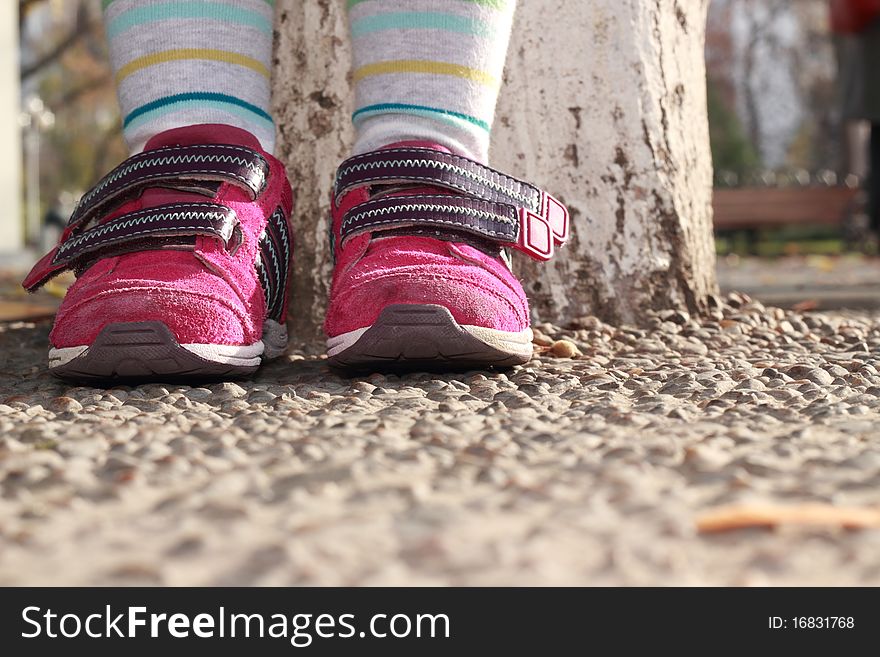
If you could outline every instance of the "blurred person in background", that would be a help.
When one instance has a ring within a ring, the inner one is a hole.
[[[880,0],[830,0],[831,29],[834,34],[838,63],[838,85],[840,118],[844,133],[844,175],[856,174],[865,184],[868,192],[868,207],[871,228],[876,234],[880,228],[880,176],[877,171],[880,166],[880,87],[876,84],[880,63]]]

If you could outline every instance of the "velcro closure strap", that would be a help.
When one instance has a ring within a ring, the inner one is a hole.
[[[40,260],[24,281],[23,286],[31,292],[56,275],[91,259],[135,251],[146,246],[188,246],[192,244],[191,238],[197,236],[213,237],[221,240],[227,250],[234,253],[242,243],[243,237],[237,216],[233,209],[214,203],[190,203],[159,206],[122,215],[92,228],[71,236],[56,247]]]
[[[516,240],[518,233],[517,209],[511,205],[452,195],[409,195],[405,196],[386,196],[368,201],[355,207],[344,216],[341,228],[342,240],[363,232],[411,226],[431,226],[461,230],[493,240],[511,242]]]
[[[340,235],[343,241],[361,233],[404,228],[432,228],[441,231],[463,232],[525,253],[536,260],[547,261],[554,255],[555,248],[565,241],[556,235],[553,228],[542,215],[509,204],[453,195],[407,195],[378,197],[350,209],[343,218]]]
[[[409,225],[445,227],[466,231],[511,246],[539,260],[546,260],[569,238],[570,220],[567,208],[551,195],[529,184],[462,156],[424,148],[415,147],[378,150],[349,158],[338,168],[335,186],[336,203],[348,192],[356,188],[371,185],[417,184],[448,189],[456,195],[440,196],[434,202],[423,196],[384,197],[363,204],[350,211],[343,222],[341,237],[368,229],[378,230]]]
[[[357,187],[374,184],[417,183],[438,186],[479,198],[524,207],[533,212],[539,212],[542,204],[542,193],[538,188],[465,157],[426,148],[394,148],[375,151],[355,156],[343,162],[337,171],[335,191],[337,201],[347,192]]]
[[[187,191],[195,191],[213,196],[215,191],[210,183],[225,182],[239,186],[255,200],[265,187],[269,174],[269,164],[261,154],[249,148],[230,145],[188,145],[162,148],[141,153],[128,159],[102,179],[93,189],[84,195],[70,219],[69,226],[85,225],[96,217],[107,213],[115,206],[149,186],[164,186]]]

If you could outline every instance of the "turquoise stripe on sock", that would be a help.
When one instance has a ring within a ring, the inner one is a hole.
[[[222,111],[241,118],[253,126],[254,116],[250,111],[231,104],[213,101],[189,101],[157,109],[137,117],[125,126],[125,130],[134,130],[142,125],[178,111],[198,110],[208,108]],[[257,120],[263,122],[263,128],[269,133],[274,133],[274,123],[260,116]]]
[[[491,38],[494,34],[494,30],[481,21],[451,14],[428,12],[398,12],[394,13],[379,14],[352,20],[351,25],[351,33],[354,38],[375,32],[387,30],[402,29],[434,29]]]
[[[489,7],[493,9],[506,9],[508,4],[509,0],[460,0],[458,1]],[[371,1],[369,0],[346,0],[346,5],[349,10],[355,6],[364,2]]]
[[[186,108],[199,107],[221,108],[226,111],[243,116],[249,120],[253,120],[254,115],[274,125],[272,117],[266,112],[260,108],[235,97],[217,93],[203,92],[193,92],[165,97],[136,108],[125,117],[123,127],[127,129],[134,124],[142,123],[137,119],[147,120],[178,109],[182,106]]]
[[[115,0],[102,0],[102,10],[106,10]],[[275,7],[275,0],[263,0],[267,5],[273,8]]]
[[[457,126],[461,120],[477,126],[489,133],[490,125],[486,122],[466,114],[444,109],[425,106],[396,103],[384,103],[364,107],[355,111],[352,116],[353,123],[370,115],[386,113],[402,113],[428,117],[445,121]]]
[[[123,31],[145,24],[163,20],[182,19],[212,19],[256,28],[268,35],[272,35],[272,22],[257,12],[218,2],[182,2],[176,0],[158,5],[134,8],[120,14],[107,24],[106,28],[108,39],[117,38]]]

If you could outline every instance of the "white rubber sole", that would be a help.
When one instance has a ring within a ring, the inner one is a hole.
[[[264,324],[263,339],[249,345],[187,344],[177,343],[172,332],[162,322],[142,322],[110,324],[105,328],[91,345],[49,349],[49,370],[57,376],[90,381],[119,378],[151,380],[164,377],[184,378],[189,377],[221,377],[251,374],[258,368],[262,361],[278,357],[284,352],[287,342],[287,331],[283,324],[269,320]]]
[[[273,359],[279,357],[286,348],[288,339],[286,326],[272,320],[266,320],[263,332],[263,340],[244,346],[191,343],[178,345],[184,349],[203,359],[220,364],[245,367],[258,366],[262,359]],[[90,345],[62,348],[50,348],[48,357],[49,369],[65,365],[85,352]]]
[[[520,332],[507,332],[480,326],[470,325],[458,325],[464,330],[488,346],[514,355],[531,356],[533,351],[532,342],[534,336],[530,327]],[[360,338],[373,326],[359,329],[327,339],[327,356],[332,357],[340,354],[357,343]]]
[[[438,305],[398,304],[385,308],[375,323],[369,326],[332,337],[327,340],[327,353],[331,364],[352,369],[365,369],[384,366],[445,367],[451,368],[491,366],[505,367],[527,362],[533,354],[533,334],[530,328],[515,333],[473,325],[458,325],[447,308]]]
[[[264,351],[264,345],[261,340],[251,345],[239,346],[204,344],[179,344],[180,347],[203,359],[220,364],[229,364],[239,366],[250,366],[259,365]],[[87,351],[90,346],[79,346],[64,348],[52,348],[49,352],[49,369],[67,364]]]

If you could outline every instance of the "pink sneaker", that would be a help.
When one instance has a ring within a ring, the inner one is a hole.
[[[330,363],[356,369],[396,366],[459,368],[514,365],[527,362],[532,354],[528,301],[520,283],[509,269],[506,248],[517,249],[538,260],[548,260],[569,235],[567,208],[543,191],[433,144],[405,143],[346,159],[337,172],[332,215],[332,233],[335,268],[325,329]]]
[[[289,221],[293,198],[283,165],[261,149],[256,139],[245,131],[223,125],[200,125],[163,132],[149,141],[144,152],[125,161],[82,198],[57,246],[36,265],[22,284],[31,291],[68,268],[78,275],[62,304],[50,335],[49,370],[60,377],[89,381],[123,379],[213,378],[251,374],[264,359],[280,355],[286,346],[287,283],[292,261],[292,234]]]

